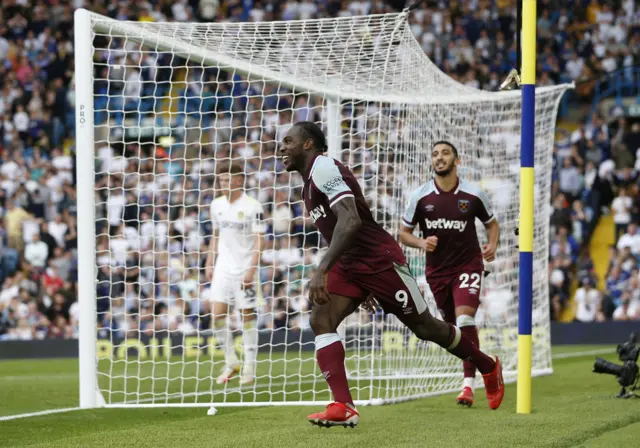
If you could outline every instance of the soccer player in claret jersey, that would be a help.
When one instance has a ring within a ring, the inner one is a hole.
[[[265,227],[263,206],[244,191],[244,171],[238,163],[220,162],[217,167],[216,181],[222,194],[212,201],[210,215],[213,231],[206,263],[206,276],[211,282],[211,299],[213,303],[213,330],[222,347],[225,358],[225,366],[216,380],[217,384],[225,384],[241,371],[240,384],[247,385],[254,382],[258,347],[258,334],[256,326],[257,293],[260,289],[257,280],[257,271],[263,246]],[[241,370],[228,324],[228,316],[232,305],[242,314],[244,359]]]
[[[434,178],[414,191],[411,195],[403,217],[403,224],[400,234],[400,241],[407,246],[424,249],[426,253],[426,277],[441,315],[446,322],[455,323],[469,340],[479,347],[479,341],[474,319],[479,304],[484,271],[483,257],[488,263],[494,260],[499,238],[499,225],[491,209],[487,195],[478,186],[458,178],[457,167],[460,161],[456,147],[448,141],[439,141],[433,146],[431,154]],[[472,362],[463,360],[464,375],[463,390],[457,398],[457,404],[469,406],[473,405],[476,368]],[[475,222],[476,217],[482,221],[487,231],[488,243],[481,248],[477,236]],[[423,239],[412,234],[417,224],[420,228]]]
[[[340,323],[371,295],[379,302],[385,312],[394,314],[422,340],[433,341],[461,359],[469,360],[484,374],[487,393],[494,409],[500,405],[504,392],[500,363],[482,352],[454,325],[435,319],[431,314],[415,280],[411,275],[401,248],[394,238],[374,220],[357,181],[351,171],[339,162],[322,154],[327,150],[325,137],[320,128],[312,122],[298,122],[288,132],[282,142],[279,153],[287,171],[298,171],[303,177],[304,185],[302,194],[305,207],[318,230],[330,245],[309,282],[309,296],[312,306],[310,325],[315,334],[316,357],[320,370],[328,383],[335,400],[324,411],[309,415],[308,420],[313,424],[324,426],[356,426],[359,416],[350,393],[344,365],[345,351],[337,329]]]

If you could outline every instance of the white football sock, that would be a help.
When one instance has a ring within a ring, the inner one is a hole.
[[[227,366],[231,366],[239,364],[239,361],[235,349],[233,342],[232,334],[229,328],[227,323],[227,319],[216,320],[215,325],[216,330],[215,334],[224,352],[225,362]]]
[[[258,347],[258,333],[255,320],[248,320],[243,323],[243,337],[244,359],[244,365],[255,365],[257,357]]]
[[[472,388],[470,389],[473,391],[474,391],[475,385],[475,380],[477,380],[473,377],[465,377],[463,380],[463,388],[466,387]]]

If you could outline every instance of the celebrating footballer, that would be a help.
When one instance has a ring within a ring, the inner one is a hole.
[[[338,161],[324,155],[327,148],[325,136],[320,128],[312,122],[298,122],[286,134],[279,149],[279,154],[287,171],[296,171],[302,175],[304,183],[302,195],[305,206],[315,225],[330,246],[309,282],[309,297],[312,304],[310,324],[315,336],[315,346],[318,365],[336,400],[323,411],[309,415],[308,420],[313,424],[323,426],[355,426],[360,418],[350,393],[344,364],[345,351],[337,329],[340,323],[371,295],[375,297],[385,312],[394,314],[420,339],[434,342],[459,358],[473,364],[483,375],[489,405],[493,410],[500,406],[504,393],[501,364],[498,358],[485,355],[472,340],[451,322],[444,322],[432,316],[415,280],[412,276],[401,248],[394,238],[375,221],[353,173]],[[417,222],[412,215],[407,225]]]
[[[460,162],[457,148],[447,140],[434,143],[431,153],[434,178],[421,186],[412,193],[403,217],[403,224],[400,234],[400,241],[407,246],[423,249],[426,253],[426,277],[439,311],[446,322],[456,325],[475,346],[479,348],[479,340],[474,318],[479,305],[484,271],[483,259],[489,263],[495,259],[499,236],[499,225],[493,213],[486,193],[477,186],[458,177],[457,168]],[[474,393],[476,366],[468,360],[463,360],[464,373],[463,388],[457,399],[457,404],[471,406],[474,402]],[[488,242],[481,247],[478,240],[475,223],[477,217],[487,230]],[[420,228],[423,238],[412,235],[416,225]]]

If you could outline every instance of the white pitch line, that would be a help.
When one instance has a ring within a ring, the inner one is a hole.
[[[31,381],[29,380],[38,381],[63,380],[79,378],[79,374],[75,374],[43,375],[32,375],[10,376],[0,376],[0,381]]]
[[[584,351],[573,352],[563,353],[552,355],[552,359],[564,359],[581,357],[586,356],[601,355],[613,353],[617,350],[614,348],[608,348],[606,349],[600,349]]]
[[[46,415],[74,411],[82,409],[78,407],[72,408],[62,408],[36,412],[30,413],[20,414],[5,416],[0,416],[0,421],[7,421],[16,419],[33,417]]]

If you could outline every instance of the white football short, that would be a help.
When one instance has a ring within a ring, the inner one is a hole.
[[[209,298],[212,302],[224,303],[230,306],[234,306],[237,310],[250,309],[256,309],[258,305],[258,292],[256,287],[259,283],[255,280],[253,287],[244,287],[243,284],[244,275],[239,276],[219,270],[214,270],[213,277],[210,287]]]

